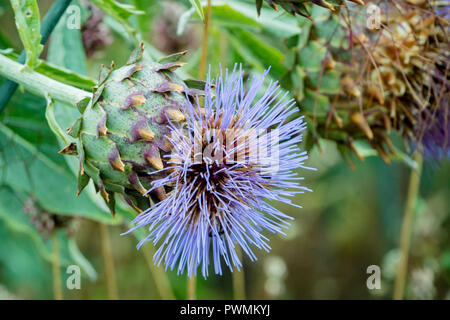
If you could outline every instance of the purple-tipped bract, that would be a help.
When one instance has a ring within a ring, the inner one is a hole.
[[[151,191],[163,186],[172,188],[165,199],[140,214],[134,221],[135,227],[128,232],[146,226],[150,233],[138,244],[138,248],[149,240],[159,247],[154,256],[155,263],[183,273],[186,269],[189,276],[196,275],[199,266],[204,277],[208,277],[208,267],[212,259],[215,274],[222,274],[222,260],[231,271],[235,268],[239,270],[242,264],[236,252],[237,245],[252,261],[257,260],[252,248],[270,250],[266,233],[282,233],[292,219],[265,201],[277,201],[298,207],[290,201],[293,196],[310,190],[299,183],[303,179],[297,175],[297,169],[310,169],[303,165],[308,155],[298,149],[302,138],[301,134],[306,125],[302,117],[291,117],[297,113],[294,100],[287,100],[287,93],[282,93],[277,83],[271,82],[262,94],[258,95],[268,70],[260,78],[254,77],[251,82],[244,83],[243,72],[235,68],[230,75],[227,70],[216,78],[214,86],[209,75],[205,88],[204,109],[198,99],[195,104],[187,100],[185,124],[181,127],[171,124],[172,133],[169,138],[174,150],[167,157],[166,176],[153,182]]]

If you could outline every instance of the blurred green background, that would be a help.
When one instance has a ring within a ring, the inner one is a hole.
[[[283,211],[295,218],[286,236],[271,236],[271,253],[257,252],[259,260],[253,263],[244,259],[245,280],[247,299],[383,299],[392,297],[402,218],[411,169],[402,161],[387,165],[376,156],[369,156],[351,169],[331,142],[321,141],[321,149],[313,148],[307,164],[319,170],[299,172],[305,179],[305,184],[314,191],[300,196],[293,201],[304,208],[280,207]],[[2,125],[0,146],[0,299],[49,299],[53,297],[52,290],[51,240],[48,234],[39,230],[47,222],[34,219],[33,212],[41,211],[43,198],[57,209],[61,201],[77,207],[78,217],[67,226],[64,217],[58,221],[63,228],[57,232],[60,240],[63,285],[67,279],[66,267],[73,263],[82,266],[81,290],[64,290],[64,299],[108,299],[99,222],[110,224],[109,232],[116,273],[119,298],[124,299],[160,299],[154,280],[142,250],[136,252],[137,239],[131,235],[119,236],[129,228],[122,215],[113,220],[107,211],[95,209],[90,198],[74,199],[75,188],[63,184],[71,174],[70,163],[56,152],[61,148],[45,121],[45,100],[19,90],[0,117]],[[449,192],[450,166],[448,162],[438,163],[426,160],[422,174],[419,200],[414,210],[414,222],[406,291],[406,297],[416,299],[450,299],[450,228]],[[282,40],[286,25],[297,19],[286,15],[271,22],[280,26],[279,37],[267,37],[267,28],[252,23],[246,12],[234,20],[228,17],[240,12],[213,8],[208,57],[214,72],[220,63],[231,67],[235,62],[243,63],[245,69],[259,72],[272,63],[271,77],[278,78],[286,52]],[[200,53],[202,25],[194,11],[189,15],[190,1],[147,1],[133,1],[145,14],[130,20],[143,33],[152,57],[189,49],[183,76],[196,76]],[[58,26],[41,56],[50,62],[96,79],[101,63],[121,65],[125,62],[133,45],[131,39],[123,37],[121,25],[108,16],[103,19],[103,38],[108,40],[85,55],[79,30],[71,30]],[[198,299],[232,299],[232,279],[229,271],[222,276],[211,275],[207,280],[198,279]],[[0,49],[13,48],[18,54],[22,49],[14,22],[14,15],[7,0],[0,3]],[[368,290],[366,268],[371,265],[381,266],[382,285],[380,290]],[[168,271],[171,284],[177,298],[185,298],[187,276]],[[68,109],[60,108],[55,111],[60,118],[72,118]],[[48,10],[51,1],[39,0],[41,16]],[[183,33],[177,36],[180,18],[187,20]],[[7,183],[12,174],[18,174],[15,183]],[[402,145],[401,139],[393,134],[392,139]],[[253,2],[249,0],[247,8],[254,10]],[[83,11],[82,22],[90,15]],[[50,182],[46,172],[54,176]],[[13,166],[20,171],[9,172]],[[270,63],[274,56],[281,59]]]

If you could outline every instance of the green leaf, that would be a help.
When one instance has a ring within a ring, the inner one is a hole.
[[[41,39],[40,30],[40,15],[38,6],[36,0],[10,0],[15,16],[15,20],[18,32],[26,52],[26,64],[33,69],[39,65],[39,56],[42,51],[43,47],[40,43]]]
[[[0,213],[0,237],[2,240],[0,243],[0,264],[2,267],[2,283],[11,288],[23,286],[25,284],[31,290],[39,292],[41,297],[48,298],[52,298],[51,287],[51,268],[50,261],[51,257],[48,250],[40,239],[40,235],[36,233],[32,237],[27,231],[31,229],[24,229],[23,224],[15,224],[3,218]]]
[[[50,63],[42,62],[36,70],[36,71],[53,79],[60,82],[83,89],[90,91],[96,85],[96,81],[88,77],[72,71],[67,69],[63,67],[58,67]]]
[[[30,218],[24,211],[24,209],[26,196],[22,194],[20,198],[13,190],[5,186],[0,186],[0,219],[7,223],[8,227],[16,232],[25,234],[31,238],[31,240],[35,243],[37,251],[47,260],[51,261],[51,256],[42,240],[41,235],[29,223]]]
[[[46,100],[42,98],[26,92],[16,91],[7,107],[7,111],[0,115],[1,122],[20,136],[35,146],[41,152],[51,159],[54,162],[60,165],[64,165],[64,159],[57,153],[60,149],[57,144],[56,138],[47,124],[45,117]]]
[[[44,239],[43,234],[39,233],[37,229],[30,224],[30,216],[24,212],[25,202],[28,199],[26,195],[18,193],[7,187],[1,185],[0,190],[0,220],[15,234],[21,234],[28,238],[33,244],[36,250],[42,258],[51,263],[52,257],[51,248]],[[61,266],[67,266],[71,264],[76,264],[83,270],[91,281],[96,281],[97,277],[97,273],[93,267],[80,251],[76,243],[75,239],[68,237],[66,233],[62,232],[59,235],[61,242]]]
[[[0,32],[0,48],[4,49],[11,48],[12,48],[13,50],[14,46],[6,35],[1,31]],[[0,10],[2,10],[1,8],[0,6]]]
[[[95,269],[89,261],[84,256],[79,249],[75,239],[71,238],[68,241],[68,248],[70,256],[73,260],[75,264],[79,266],[86,274],[91,281],[95,281],[98,279],[98,275]]]
[[[344,144],[340,143],[337,143],[336,145],[339,152],[344,160],[349,166],[351,168],[355,169],[354,159],[355,157],[354,153]]]
[[[337,73],[334,71],[325,72],[322,76],[320,71],[318,72],[312,72],[308,73],[309,80],[311,85],[315,88],[319,88],[319,92],[323,94],[338,94],[340,86],[340,79]]]
[[[316,25],[316,23],[318,23],[322,21],[327,21],[330,17],[332,15],[332,11],[326,8],[324,8],[320,6],[312,6],[311,9],[311,17]],[[340,1],[342,0],[338,0]]]
[[[281,78],[287,70],[282,63],[285,56],[279,50],[265,43],[264,40],[258,38],[251,33],[237,28],[230,28],[229,30],[231,37],[231,42],[234,47],[245,60],[244,62],[252,64],[254,68],[261,72],[271,66],[271,75],[275,78]]]
[[[224,1],[213,1],[213,6],[212,15],[218,6],[228,5],[237,15],[245,16],[253,20],[261,26],[262,26],[263,30],[275,38],[287,38],[296,34],[302,33],[303,31],[299,26],[296,18],[287,14],[280,16],[280,13],[273,10],[273,9],[263,6],[261,9],[261,14],[258,18],[258,14],[255,8],[255,3],[249,3],[238,0],[228,0]]]
[[[298,101],[299,101],[303,100],[304,96],[305,83],[304,85],[305,80],[304,80],[306,75],[304,71],[301,67],[297,65],[294,72],[291,72],[291,76],[293,88],[294,92],[293,93],[296,97]]]
[[[52,34],[47,57],[47,61],[56,67],[67,69],[82,75],[86,74],[86,60],[80,30],[76,29],[70,29],[66,27],[66,20],[69,14],[65,13],[61,18],[54,30]]]
[[[133,15],[141,15],[145,14],[145,12],[138,10],[132,5],[121,3],[117,1],[113,0],[91,0],[95,5],[100,8],[116,20],[124,27],[127,32],[134,36],[136,31],[135,29],[130,26],[128,19]]]
[[[299,36],[297,47],[299,50],[305,47],[308,43],[310,38],[310,34],[312,27],[312,22],[306,19],[301,20],[303,21],[302,31],[300,35]]]
[[[188,88],[202,90],[206,89],[205,88],[206,82],[201,80],[193,79],[185,79],[184,82]]]
[[[195,8],[196,11],[202,20],[206,19],[205,18],[203,7],[200,0],[189,0],[193,8]]]
[[[0,184],[5,184],[23,193],[32,194],[36,197],[41,207],[53,213],[67,215],[71,215],[84,217],[103,222],[111,223],[113,219],[109,213],[104,210],[100,210],[88,196],[83,194],[76,198],[76,177],[64,167],[57,165],[29,143],[2,124],[0,124],[0,151],[1,149],[0,166],[3,172],[0,176]]]
[[[139,30],[142,34],[146,34],[152,26],[148,21],[152,21],[159,12],[158,11],[159,1],[151,0],[133,0],[132,2],[137,10],[144,12],[145,14],[136,15],[134,18],[136,19]]]
[[[310,71],[320,71],[322,68],[322,62],[325,58],[327,53],[327,49],[321,44],[316,41],[311,41],[308,45],[303,48],[299,53],[299,64],[307,70]]]
[[[127,19],[131,16],[134,15],[141,15],[145,14],[145,12],[140,10],[138,10],[132,5],[123,3],[113,0],[92,0],[92,2],[100,4],[98,5],[101,9],[105,9],[108,13],[113,12],[112,16],[116,15],[126,20]]]
[[[49,77],[55,80],[78,88],[83,89],[90,91],[96,84],[95,80],[86,76],[68,69],[64,67],[60,67],[52,63],[44,61],[40,61],[39,66],[35,70],[40,73]],[[8,48],[10,49],[0,50],[0,53],[12,59],[17,60],[19,55],[12,50],[14,49]],[[57,55],[57,60],[61,59],[61,55]],[[65,49],[61,49],[60,51],[65,51]],[[74,39],[73,37],[70,39]]]
[[[324,21],[320,22],[315,22],[314,27],[315,25],[315,31],[317,35],[321,39],[323,43],[328,42],[334,47],[341,47],[347,43],[345,40],[346,34],[343,27],[341,27],[340,23],[337,17],[333,16],[333,17]]]
[[[223,5],[221,6],[214,6],[211,13],[211,18],[214,23],[226,27],[231,27],[244,28],[249,29],[255,31],[262,31],[262,24],[253,19],[235,10],[228,5]]]
[[[300,103],[300,107],[301,109],[311,113],[315,113],[319,117],[325,116],[329,110],[331,106],[328,97],[319,93],[319,94],[314,91],[308,89],[304,89],[305,97]]]

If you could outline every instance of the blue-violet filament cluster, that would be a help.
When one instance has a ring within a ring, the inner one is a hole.
[[[266,201],[277,201],[297,207],[292,201],[292,197],[309,189],[300,183],[303,178],[298,176],[297,169],[311,169],[303,165],[308,156],[298,148],[306,125],[302,117],[290,117],[298,112],[294,101],[287,98],[288,94],[281,91],[277,82],[270,82],[260,95],[268,70],[260,77],[254,76],[249,82],[245,81],[242,69],[236,66],[232,72],[221,71],[213,83],[209,75],[205,87],[205,97],[194,102],[187,99],[186,120],[183,125],[170,123],[171,133],[169,139],[174,148],[171,154],[166,156],[165,176],[154,181],[150,192],[162,186],[170,188],[166,198],[140,214],[134,220],[135,226],[129,232],[141,227],[147,227],[150,233],[139,243],[138,247],[149,241],[158,247],[154,257],[155,263],[182,273],[186,270],[189,276],[197,275],[198,266],[206,279],[211,259],[216,274],[223,274],[222,261],[231,270],[240,268],[242,264],[236,251],[238,245],[251,261],[257,259],[252,248],[270,251],[269,240],[264,233],[282,233],[293,218],[285,214]]]

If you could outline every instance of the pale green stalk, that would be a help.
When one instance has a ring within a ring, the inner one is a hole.
[[[154,251],[152,246],[148,245],[144,245],[142,248],[144,255],[144,257],[152,273],[152,275],[161,298],[164,300],[176,300],[173,292],[168,278],[166,273],[163,268],[159,268],[154,265],[153,260]]]
[[[58,236],[57,231],[53,231],[51,238],[52,240],[52,266],[53,288],[53,292],[54,300],[63,300],[62,286],[60,265],[59,240]]]
[[[21,64],[0,54],[0,75],[21,85],[28,91],[35,94],[46,98],[50,97],[55,100],[63,102],[72,106],[75,106],[77,102],[87,97],[92,97],[91,93],[79,89],[54,80],[28,68]]]
[[[419,193],[420,179],[422,168],[422,157],[417,151],[414,158],[418,165],[417,170],[412,169],[409,183],[404,215],[401,232],[400,245],[400,259],[398,263],[393,296],[394,300],[402,300],[404,297],[404,292],[407,276],[410,245],[413,224],[414,208],[416,205]]]

